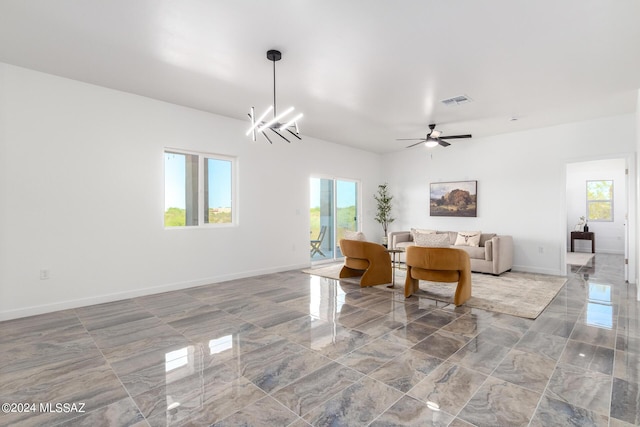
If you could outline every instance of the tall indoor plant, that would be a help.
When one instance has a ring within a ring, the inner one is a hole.
[[[391,212],[392,207],[391,202],[393,198],[388,191],[388,184],[386,183],[378,185],[378,192],[373,196],[377,203],[377,212],[375,218],[376,221],[381,224],[384,232],[383,240],[383,244],[387,246],[388,242],[387,233],[389,224],[393,222],[396,219],[392,217]]]

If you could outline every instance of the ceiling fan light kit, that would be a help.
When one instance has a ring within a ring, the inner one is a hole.
[[[257,133],[261,133],[266,138],[269,143],[273,143],[264,131],[269,130],[279,136],[286,141],[291,142],[281,132],[288,132],[299,140],[303,139],[299,135],[298,121],[303,117],[302,112],[288,119],[287,118],[294,110],[293,106],[288,108],[279,114],[277,113],[276,94],[276,82],[275,63],[283,58],[281,52],[277,50],[269,50],[266,55],[269,60],[273,62],[273,103],[260,117],[256,119],[255,108],[251,107],[249,115],[251,122],[251,126],[246,133],[246,136],[252,135],[253,142],[257,140]],[[273,119],[265,121],[266,117],[273,110]]]
[[[438,145],[439,145],[437,140],[436,139],[428,138],[426,142],[425,141],[425,146],[429,148],[432,148],[437,146]]]

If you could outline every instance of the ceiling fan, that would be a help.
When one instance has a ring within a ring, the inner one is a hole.
[[[406,147],[406,148],[410,148],[423,143],[428,147],[434,147],[438,145],[445,147],[452,145],[443,139],[455,139],[470,138],[473,136],[470,134],[460,135],[442,136],[442,131],[435,130],[436,124],[430,124],[429,126],[430,132],[424,138],[396,139],[399,141],[403,140],[410,141],[419,141],[417,142]]]

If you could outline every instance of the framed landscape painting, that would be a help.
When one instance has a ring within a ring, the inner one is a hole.
[[[442,182],[430,184],[430,216],[477,217],[477,181],[458,181],[456,182]]]

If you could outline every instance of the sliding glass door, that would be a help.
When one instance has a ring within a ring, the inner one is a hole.
[[[338,245],[339,240],[344,237],[345,230],[357,231],[359,210],[358,201],[358,182],[354,181],[325,178],[310,178],[310,252],[312,261],[331,261],[342,257]]]

